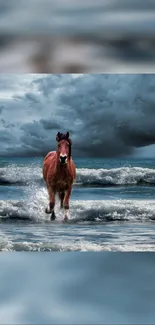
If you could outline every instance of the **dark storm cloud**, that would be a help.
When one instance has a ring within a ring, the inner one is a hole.
[[[91,156],[115,156],[123,154],[131,153],[134,147],[143,146],[155,143],[155,130],[154,126],[155,122],[155,113],[154,76],[150,76],[140,75],[136,76],[124,75],[109,75],[105,76],[101,75],[86,75],[81,78],[74,79],[72,86],[67,92],[61,94],[60,99],[62,105],[65,104],[66,110],[71,109],[71,108],[82,123],[80,127],[80,135],[75,138],[75,142],[78,154],[82,153]]]
[[[5,142],[12,143],[14,142],[14,137],[12,133],[6,130],[2,130],[4,131],[0,131],[0,142],[4,144]]]
[[[112,157],[134,153],[136,148],[155,144],[155,75],[44,75],[33,76],[28,83],[28,77],[23,84],[23,91],[20,83],[20,95],[17,91],[9,98],[0,100],[5,103],[6,110],[2,110],[0,131],[2,135],[3,146],[0,146],[0,154],[17,155],[44,155],[50,150],[56,150],[56,142],[55,138],[58,131],[64,132],[68,130],[70,132],[73,143],[73,152],[74,156],[83,156]],[[16,83],[21,82],[17,77]]]
[[[40,122],[45,130],[49,130],[56,129],[56,130],[61,128],[61,125],[59,123],[48,120],[42,119],[41,118]]]

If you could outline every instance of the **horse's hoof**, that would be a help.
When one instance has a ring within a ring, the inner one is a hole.
[[[56,216],[54,212],[53,211],[51,215],[51,219],[53,222],[56,218]]]
[[[62,221],[67,222],[68,220],[68,216],[65,215],[64,220]]]
[[[50,214],[51,212],[49,208],[47,207],[46,206],[45,212],[46,214]]]

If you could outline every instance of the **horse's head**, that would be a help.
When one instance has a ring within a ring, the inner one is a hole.
[[[67,134],[63,134],[59,132],[58,132],[56,136],[56,140],[58,141],[58,147],[57,151],[58,155],[58,158],[61,164],[67,164],[67,161],[70,160],[71,154],[71,145],[72,143],[70,138],[69,137],[69,132],[65,133]]]

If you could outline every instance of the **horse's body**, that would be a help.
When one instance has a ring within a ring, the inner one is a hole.
[[[49,206],[45,209],[46,213],[51,213],[51,219],[55,219],[54,207],[55,205],[55,195],[58,194],[60,201],[60,207],[65,209],[65,219],[69,218],[68,217],[69,206],[69,202],[72,190],[72,186],[74,181],[76,177],[76,169],[73,161],[71,157],[71,141],[69,138],[69,133],[62,138],[62,134],[58,133],[61,135],[59,139],[57,134],[57,140],[59,143],[57,152],[55,151],[49,152],[46,156],[43,163],[43,177],[46,183],[48,191],[49,197]]]

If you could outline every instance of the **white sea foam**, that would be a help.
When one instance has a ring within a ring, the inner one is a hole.
[[[78,169],[77,174],[77,183],[88,185],[94,184],[99,185],[127,185],[143,183],[150,183],[155,184],[155,171],[154,169],[135,167],[120,167],[122,168],[104,169]]]
[[[96,221],[100,222],[103,221],[132,221],[155,220],[155,200],[103,200],[86,200],[88,201],[80,200],[71,201],[70,202],[70,222],[82,222],[89,221],[87,222]],[[30,194],[28,200],[19,200],[21,201],[9,200],[10,201],[2,200],[0,202],[0,219],[18,219],[31,220],[37,222],[42,222],[50,220],[50,216],[45,213],[45,208],[48,203],[48,197],[47,192],[45,188],[38,188],[36,191],[36,188],[31,188]],[[55,207],[56,214],[58,221],[63,219],[62,212],[59,207],[58,202],[56,202],[56,209]]]
[[[110,185],[111,186],[124,185],[148,184],[155,184],[155,169],[144,168],[138,167],[120,167],[122,168],[102,169],[89,169],[85,168],[77,169],[77,175],[75,184],[81,186],[85,185],[92,186],[90,185],[102,186],[106,186]],[[35,182],[41,182],[43,185],[42,168],[38,167],[31,166],[19,167],[13,165],[7,166],[9,167],[0,168],[0,182],[3,186],[3,184],[17,184],[28,185]]]
[[[45,252],[51,251],[68,252],[77,251],[86,252],[90,251],[91,252],[112,251],[138,252],[145,251],[150,251],[154,252],[155,251],[155,247],[153,243],[134,243],[136,242],[130,243],[129,242],[123,243],[113,244],[112,242],[107,244],[108,243],[95,243],[86,240],[80,241],[65,242],[64,240],[60,243],[54,243],[46,242],[48,243],[40,242],[36,243],[23,241],[24,242],[12,242],[10,241],[3,243],[0,244],[0,250],[1,252],[22,251]]]

